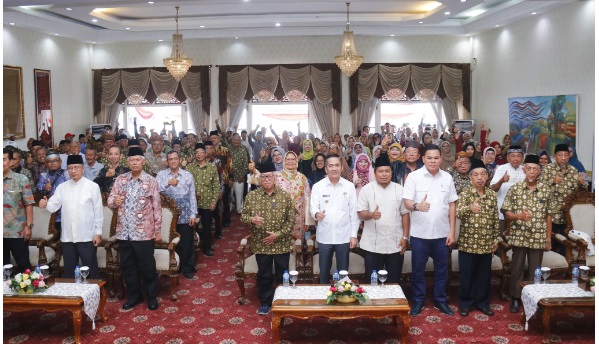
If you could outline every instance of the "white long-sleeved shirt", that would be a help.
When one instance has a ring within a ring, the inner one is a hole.
[[[324,219],[318,222],[318,227],[316,233],[316,238],[317,242],[325,244],[344,244],[349,242],[352,237],[356,239],[359,227],[359,220],[357,214],[357,198],[354,184],[342,178],[339,181],[336,185],[332,184],[328,177],[326,177],[314,185],[310,200],[310,213],[313,218],[316,218],[316,213],[326,211]]]
[[[504,177],[506,171],[510,178],[508,182],[503,183],[500,188],[497,192],[497,199],[498,211],[500,220],[504,220],[503,214],[500,210],[508,191],[510,187],[519,182],[524,181],[526,177],[522,165],[521,165],[516,168],[514,168],[508,163],[506,164],[497,166],[493,177],[490,184],[491,186],[497,183],[500,179]]]
[[[98,185],[84,177],[77,182],[73,181],[72,179],[62,183],[58,186],[54,194],[48,201],[46,209],[50,212],[54,212],[62,208],[61,242],[88,242],[93,240],[94,235],[101,235],[103,222],[103,208],[100,190]]]

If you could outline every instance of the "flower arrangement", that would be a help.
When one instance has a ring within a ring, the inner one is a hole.
[[[331,302],[336,300],[340,302],[354,302],[356,299],[362,303],[369,299],[364,288],[357,285],[348,280],[342,280],[335,284],[330,287],[327,296],[327,304],[331,303]]]
[[[31,294],[42,291],[48,288],[46,284],[42,275],[28,269],[23,273],[19,273],[11,280],[9,285],[10,289],[16,292],[22,293]]]
[[[595,277],[592,277],[589,282],[590,290],[590,291],[594,293],[595,291]]]

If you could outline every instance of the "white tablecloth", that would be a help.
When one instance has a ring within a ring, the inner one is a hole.
[[[297,285],[296,288],[279,286],[275,291],[273,302],[279,299],[306,300],[326,300],[330,285],[312,286],[305,286]],[[383,287],[379,286],[360,285],[366,290],[366,294],[371,299],[404,299],[406,298],[403,291],[399,285],[387,285]]]
[[[92,321],[92,328],[95,329],[95,315],[96,315],[100,300],[100,290],[99,285],[92,283],[55,283],[43,292],[34,294],[36,295],[45,296],[68,296],[72,297],[74,296],[81,297],[84,302],[84,312]],[[14,295],[18,293],[11,290],[6,283],[4,283],[3,294],[6,295]]]
[[[525,329],[528,330],[528,321],[534,314],[537,310],[537,305],[540,300],[544,298],[556,298],[579,297],[594,297],[593,293],[589,291],[585,291],[577,285],[570,283],[566,283],[564,284],[532,284],[528,285],[523,288],[521,297],[526,318],[526,322]]]

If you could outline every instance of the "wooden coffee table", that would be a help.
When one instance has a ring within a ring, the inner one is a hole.
[[[286,317],[291,317],[305,319],[316,317],[322,317],[334,319],[351,319],[359,317],[365,317],[377,319],[391,316],[395,326],[398,326],[401,333],[401,343],[407,343],[407,335],[410,324],[410,317],[409,315],[410,307],[406,299],[381,299],[367,300],[365,304],[354,303],[348,304],[338,303],[326,304],[326,300],[323,296],[323,300],[299,300],[279,299],[274,302],[271,309],[272,315],[272,327],[274,343],[279,343],[279,328],[282,320]],[[403,326],[399,327],[399,320],[400,318]]]
[[[20,294],[8,295],[3,295],[3,302],[4,310],[9,311],[18,312],[38,309],[42,309],[49,312],[55,312],[61,310],[70,310],[73,314],[74,337],[77,344],[81,344],[81,337],[80,332],[82,321],[82,315],[84,307],[84,303],[82,297],[72,297],[50,296],[42,294]],[[103,322],[106,322],[108,319],[104,313],[106,301],[106,292],[104,287],[106,283],[104,280],[94,280],[88,279],[88,283],[93,283],[99,285],[100,289],[100,301],[97,312]],[[69,279],[55,278],[54,283],[74,283],[73,279]]]
[[[542,316],[544,337],[543,342],[545,343],[549,342],[550,329],[551,325],[551,315],[555,312],[566,312],[586,310],[595,310],[595,297],[567,297],[565,298],[542,298],[537,305],[543,308]],[[548,284],[558,284],[571,283],[571,280],[550,280],[545,282]],[[523,326],[526,321],[526,316],[524,311],[522,311],[521,322]],[[531,281],[526,281],[519,284],[523,288],[527,285],[535,283]],[[585,290],[589,290],[586,286],[581,283],[578,285]]]

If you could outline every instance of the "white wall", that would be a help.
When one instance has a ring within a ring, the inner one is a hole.
[[[10,26],[4,26],[3,35],[3,64],[23,67],[23,80],[25,123],[26,137],[36,137],[36,125],[34,81],[33,72],[34,68],[51,70],[52,102],[53,118],[55,126],[54,131],[54,139],[56,144],[68,132],[79,134],[84,132],[86,127],[92,123],[93,116],[92,95],[92,77],[89,45],[72,40],[39,33]],[[26,148],[27,139],[21,139],[17,141],[20,148]]]
[[[508,98],[546,95],[579,94],[578,131],[578,155],[587,170],[591,170],[594,152],[595,104],[595,71],[594,67],[595,55],[595,12],[594,1],[579,1],[561,7],[549,13],[532,17],[508,26],[486,32],[474,38],[474,56],[477,60],[477,66],[472,75],[472,118],[486,124],[493,129],[491,140],[498,140],[509,131]]]

